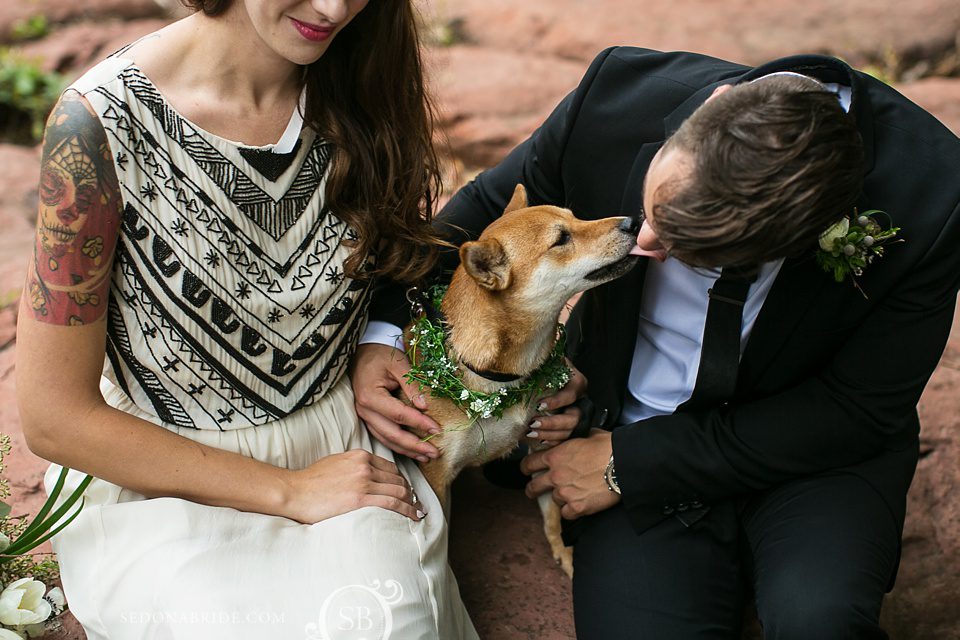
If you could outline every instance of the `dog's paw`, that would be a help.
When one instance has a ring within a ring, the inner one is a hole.
[[[572,581],[573,574],[573,551],[572,547],[554,547],[553,554],[554,559],[561,568]]]

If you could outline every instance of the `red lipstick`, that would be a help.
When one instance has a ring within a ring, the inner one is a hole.
[[[303,22],[293,18],[290,18],[294,26],[297,30],[304,38],[313,42],[320,42],[330,37],[335,30],[335,26],[321,26]]]

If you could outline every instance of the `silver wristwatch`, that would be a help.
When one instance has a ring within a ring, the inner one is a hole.
[[[621,490],[617,481],[614,463],[614,456],[611,454],[610,458],[606,466],[603,477],[609,490],[618,494],[621,495]]]

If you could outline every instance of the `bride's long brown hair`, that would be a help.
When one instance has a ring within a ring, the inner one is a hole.
[[[351,277],[385,276],[404,283],[415,282],[427,273],[435,263],[439,246],[443,245],[430,226],[441,187],[440,163],[433,144],[434,110],[425,85],[416,17],[410,0],[373,0],[337,35],[321,58],[307,68],[305,121],[334,146],[333,158],[326,183],[325,204],[341,219],[352,226],[359,235],[356,246],[344,267]],[[227,10],[233,0],[180,0],[183,4],[213,17]],[[364,273],[361,269],[370,253],[376,254],[375,268]]]

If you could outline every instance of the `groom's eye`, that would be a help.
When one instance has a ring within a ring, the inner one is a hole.
[[[552,246],[555,247],[561,246],[567,244],[571,239],[571,235],[567,230],[563,229],[560,233],[557,239]]]

